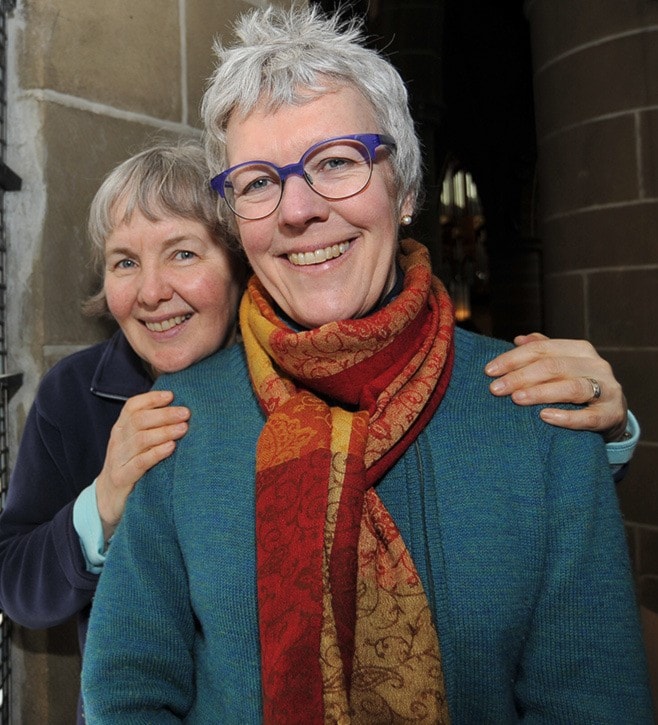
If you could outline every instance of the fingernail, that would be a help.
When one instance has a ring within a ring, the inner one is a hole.
[[[566,413],[558,409],[542,409],[540,412],[540,416],[544,421],[549,422],[560,422],[566,420]]]
[[[494,376],[498,371],[500,367],[498,363],[493,362],[489,362],[485,367],[485,373],[488,375]]]
[[[503,393],[506,387],[505,383],[501,380],[494,380],[490,385],[490,389],[492,393]]]

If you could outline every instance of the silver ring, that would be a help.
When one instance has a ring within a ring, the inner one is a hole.
[[[600,384],[597,380],[592,378],[587,378],[592,387],[592,396],[590,399],[590,401],[599,399],[601,396],[601,392],[602,392]]]

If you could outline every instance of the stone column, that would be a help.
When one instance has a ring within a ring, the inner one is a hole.
[[[175,2],[118,0],[102,3],[79,0],[19,0],[8,22],[7,125],[7,163],[22,178],[22,191],[6,197],[8,291],[7,326],[9,370],[23,372],[23,386],[12,399],[10,414],[10,452],[13,462],[21,430],[42,374],[60,358],[107,336],[107,325],[82,316],[80,302],[97,288],[88,262],[90,245],[85,231],[89,204],[104,175],[119,162],[157,139],[200,136],[199,102],[214,63],[211,45],[215,34],[226,34],[238,14],[262,3],[258,0],[179,0]],[[74,723],[79,681],[79,655],[74,621],[48,630],[26,630],[14,626],[12,657],[12,724]]]
[[[658,608],[658,447],[658,4],[653,0],[528,0],[524,7],[531,26],[537,130],[540,207],[540,234],[544,244],[546,322],[549,335],[588,338],[613,366],[642,425],[643,435],[627,478],[618,489],[629,532],[635,568],[646,604]]]

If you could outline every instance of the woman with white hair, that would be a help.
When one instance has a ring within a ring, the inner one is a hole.
[[[157,380],[193,412],[189,430],[170,457],[149,472],[130,497],[96,593],[83,672],[83,692],[90,722],[362,723],[537,722],[652,723],[646,670],[621,517],[601,437],[544,425],[536,410],[488,394],[484,365],[509,345],[455,328],[451,300],[432,272],[426,248],[401,234],[414,215],[420,189],[420,153],[403,83],[390,63],[363,45],[358,26],[310,9],[269,9],[249,12],[238,21],[236,46],[219,50],[219,64],[203,102],[210,165],[223,216],[230,224],[254,271],[239,309],[243,344],[215,354],[181,373]]]

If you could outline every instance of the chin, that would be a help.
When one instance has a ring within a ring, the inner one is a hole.
[[[197,359],[187,358],[180,360],[175,360],[163,361],[159,364],[155,364],[154,366],[157,370],[159,374],[166,374],[178,372],[193,364]]]

